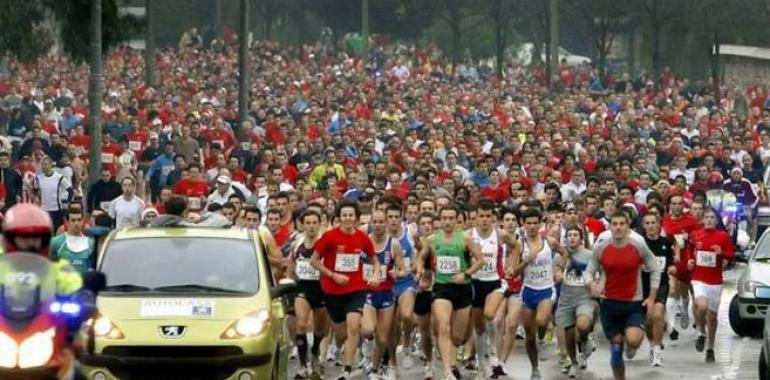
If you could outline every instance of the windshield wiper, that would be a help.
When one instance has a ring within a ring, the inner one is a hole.
[[[102,290],[105,291],[128,292],[142,292],[151,291],[152,289],[148,287],[131,284],[119,284],[117,285],[113,285],[107,286]]]
[[[205,285],[195,284],[182,284],[180,285],[175,285],[163,286],[157,287],[153,289],[154,291],[177,292],[187,292],[191,291],[198,292],[215,292],[224,293],[243,294],[248,292],[236,290]]]

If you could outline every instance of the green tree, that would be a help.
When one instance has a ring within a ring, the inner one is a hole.
[[[90,0],[44,0],[45,4],[53,11],[54,16],[61,24],[61,35],[64,49],[74,60],[85,61],[89,58],[89,39],[84,37],[89,35],[89,22],[91,15]],[[104,52],[129,38],[132,33],[139,31],[143,28],[143,23],[130,15],[119,16],[116,0],[103,0],[102,11],[102,47]]]
[[[27,0],[2,0],[0,4],[0,13],[3,19],[0,23],[0,55],[6,55],[18,58],[24,61],[31,61],[50,48],[52,41],[49,31],[42,25],[45,20],[45,9],[41,1]]]

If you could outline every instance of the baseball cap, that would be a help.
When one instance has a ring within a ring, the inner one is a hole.
[[[229,184],[232,182],[230,177],[226,176],[221,176],[217,177],[217,183],[224,184]]]

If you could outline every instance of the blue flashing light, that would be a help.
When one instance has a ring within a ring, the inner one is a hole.
[[[76,303],[66,302],[52,302],[49,309],[52,313],[56,314],[79,315],[82,309],[81,305]]]

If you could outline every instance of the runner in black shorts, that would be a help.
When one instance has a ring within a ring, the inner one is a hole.
[[[432,291],[433,279],[433,273],[427,269],[423,271],[422,277],[416,278],[417,284],[417,291],[413,311],[416,316],[416,321],[421,336],[422,350],[424,358],[424,375],[423,379],[430,380],[434,378],[433,359],[433,332],[431,320],[431,307],[433,299]],[[429,241],[433,230],[433,222],[437,219],[436,215],[430,212],[423,212],[417,217],[418,230],[423,238],[417,242],[417,252],[415,260],[422,260],[422,268],[430,268],[430,257],[421,257],[419,254],[424,241]]]
[[[313,250],[313,246],[319,237],[321,215],[315,210],[306,210],[302,215],[300,220],[304,234],[304,238],[289,255],[290,261],[294,263],[293,268],[294,276],[297,280],[298,295],[294,300],[294,307],[296,315],[296,342],[300,363],[300,367],[296,379],[308,379],[315,374],[321,376],[322,370],[320,366],[320,344],[329,328],[323,293],[320,284],[320,273],[309,263]],[[307,351],[307,332],[313,332],[313,345],[311,351],[311,360],[308,364]]]
[[[660,283],[655,296],[654,311],[646,313],[648,317],[646,323],[649,328],[646,329],[646,335],[651,344],[650,359],[652,366],[657,367],[662,366],[662,343],[666,322],[666,306],[669,290],[668,272],[674,270],[673,243],[667,238],[660,235],[661,227],[661,221],[658,214],[648,214],[643,217],[644,235],[646,243],[657,259],[659,267],[664,269],[660,279]],[[643,298],[648,298],[650,287],[650,273],[645,270],[642,274]]]
[[[595,244],[592,255],[584,275],[587,284],[595,298],[604,293],[604,300],[600,306],[600,317],[605,334],[611,342],[610,355],[610,365],[616,380],[625,379],[625,368],[623,356],[624,345],[627,351],[627,357],[632,358],[645,336],[643,331],[645,316],[642,308],[643,304],[651,305],[655,303],[654,297],[642,298],[641,280],[642,266],[647,267],[650,271],[650,286],[652,294],[656,295],[661,273],[657,259],[644,242],[629,238],[629,217],[622,211],[617,211],[610,216],[611,238]],[[601,282],[594,277],[599,272],[606,281],[602,290]]]

